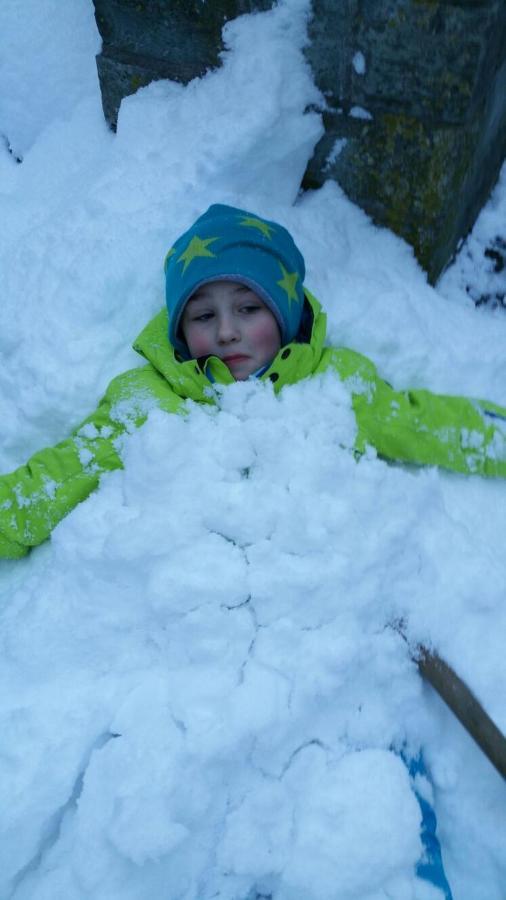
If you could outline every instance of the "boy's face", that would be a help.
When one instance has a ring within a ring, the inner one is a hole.
[[[236,380],[244,380],[271,361],[281,346],[280,332],[274,315],[256,293],[246,286],[237,282],[223,280],[204,284],[193,294],[186,304],[182,318],[182,331],[192,357],[197,358],[213,355],[223,360]]]

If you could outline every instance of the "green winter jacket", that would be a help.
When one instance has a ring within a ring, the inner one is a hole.
[[[203,368],[194,360],[179,362],[167,338],[167,316],[165,308],[146,326],[133,346],[149,363],[114,378],[97,408],[65,441],[34,454],[27,464],[0,478],[0,558],[18,558],[47,538],[56,524],[97,487],[101,474],[122,467],[117,441],[124,432],[141,425],[154,407],[173,413],[182,411],[186,399],[213,404],[212,382],[227,384],[234,380],[225,364],[215,357],[209,358]],[[315,298],[305,292],[313,314],[311,338],[309,343],[292,343],[282,348],[261,378],[273,382],[275,392],[306,377],[334,369],[350,389],[357,425],[356,451],[361,453],[371,444],[383,458],[418,464],[436,465],[459,472],[506,477],[506,409],[484,401],[438,395],[422,390],[396,391],[378,376],[375,367],[367,358],[349,349],[325,347],[326,317]]]

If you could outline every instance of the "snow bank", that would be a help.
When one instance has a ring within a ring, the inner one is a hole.
[[[0,97],[0,134],[7,143],[15,157],[23,159],[47,127],[56,119],[68,119],[77,105],[88,95],[97,92],[95,56],[99,51],[101,42],[95,27],[92,3],[87,0],[72,0],[62,12],[62,4],[56,0],[2,0],[1,18],[2,38],[0,49],[0,82],[2,86]]]
[[[458,299],[466,296],[475,303],[487,303],[492,313],[497,305],[506,306],[506,163],[490,198],[477,220],[471,234],[465,240],[455,261],[440,278],[438,289],[445,297]],[[504,312],[498,310],[499,315],[503,316]]]

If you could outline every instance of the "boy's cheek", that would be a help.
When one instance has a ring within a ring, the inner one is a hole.
[[[251,333],[251,337],[255,344],[259,349],[263,348],[274,353],[280,348],[281,342],[279,330],[277,324],[263,323],[256,327],[253,333]]]
[[[208,354],[210,349],[210,341],[207,336],[195,331],[188,330],[184,335],[192,357],[196,358]]]

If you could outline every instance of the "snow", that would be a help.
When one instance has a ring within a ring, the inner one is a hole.
[[[449,267],[440,280],[439,289],[444,296],[457,298],[465,292],[476,303],[488,303],[492,310],[498,306],[506,306],[506,240],[505,233],[506,211],[506,165],[503,165],[500,177],[489,201],[483,210],[472,232],[464,243],[454,264]]]
[[[352,60],[352,64],[355,72],[360,75],[364,75],[366,71],[366,64],[364,55],[361,51],[357,51],[354,55]]]
[[[421,682],[406,645],[390,624],[403,617],[411,640],[432,644],[463,676],[500,726],[506,728],[504,641],[506,487],[503,483],[387,464],[370,452],[357,463],[350,450],[356,430],[347,386],[331,374],[284,389],[277,398],[264,383],[238,383],[219,392],[215,408],[191,404],[185,418],[152,410],[146,424],[123,441],[124,469],[102,478],[100,489],[57,527],[51,540],[20,562],[1,562],[1,897],[22,900],[246,898],[372,900],[430,896],[412,872],[420,851],[419,815],[405,767],[391,747],[423,748],[431,773],[443,853],[455,900],[501,900],[506,880],[504,783],[437,697]],[[116,137],[104,126],[93,58],[99,45],[90,1],[55,6],[54,0],[25,0],[0,7],[3,44],[0,166],[2,303],[0,307],[1,467],[8,472],[40,447],[60,440],[93,408],[111,376],[142,362],[129,347],[135,335],[163,303],[163,258],[175,238],[212,202],[230,202],[278,220],[291,229],[307,260],[307,284],[328,309],[330,341],[369,355],[393,384],[482,397],[504,404],[506,318],[499,308],[475,307],[464,289],[471,273],[476,291],[489,282],[479,263],[487,236],[503,226],[504,178],[458,260],[434,291],[407,245],[370,221],[333,183],[299,197],[298,182],[323,126],[313,109],[319,98],[302,57],[307,11],[306,0],[286,0],[270,12],[243,17],[226,25],[223,67],[186,86],[158,81],[122,103]],[[34,67],[34,52],[44,52],[44,67]],[[17,165],[6,145],[24,160]]]
[[[338,139],[334,143],[329,153],[325,162],[325,170],[329,169],[337,159],[340,154],[347,144],[349,142],[344,138]]]
[[[100,50],[100,38],[94,26],[93,5],[89,0],[71,0],[62,16],[60,0],[45,0],[41,3],[1,0],[2,41],[0,48],[0,82],[2,86],[0,97],[0,131],[15,156],[22,159],[32,147],[49,123],[55,118],[68,119],[76,105],[88,95],[96,78],[95,56]]]
[[[353,106],[349,112],[349,116],[353,118],[365,120],[372,120],[373,116],[369,111],[360,106]]]

